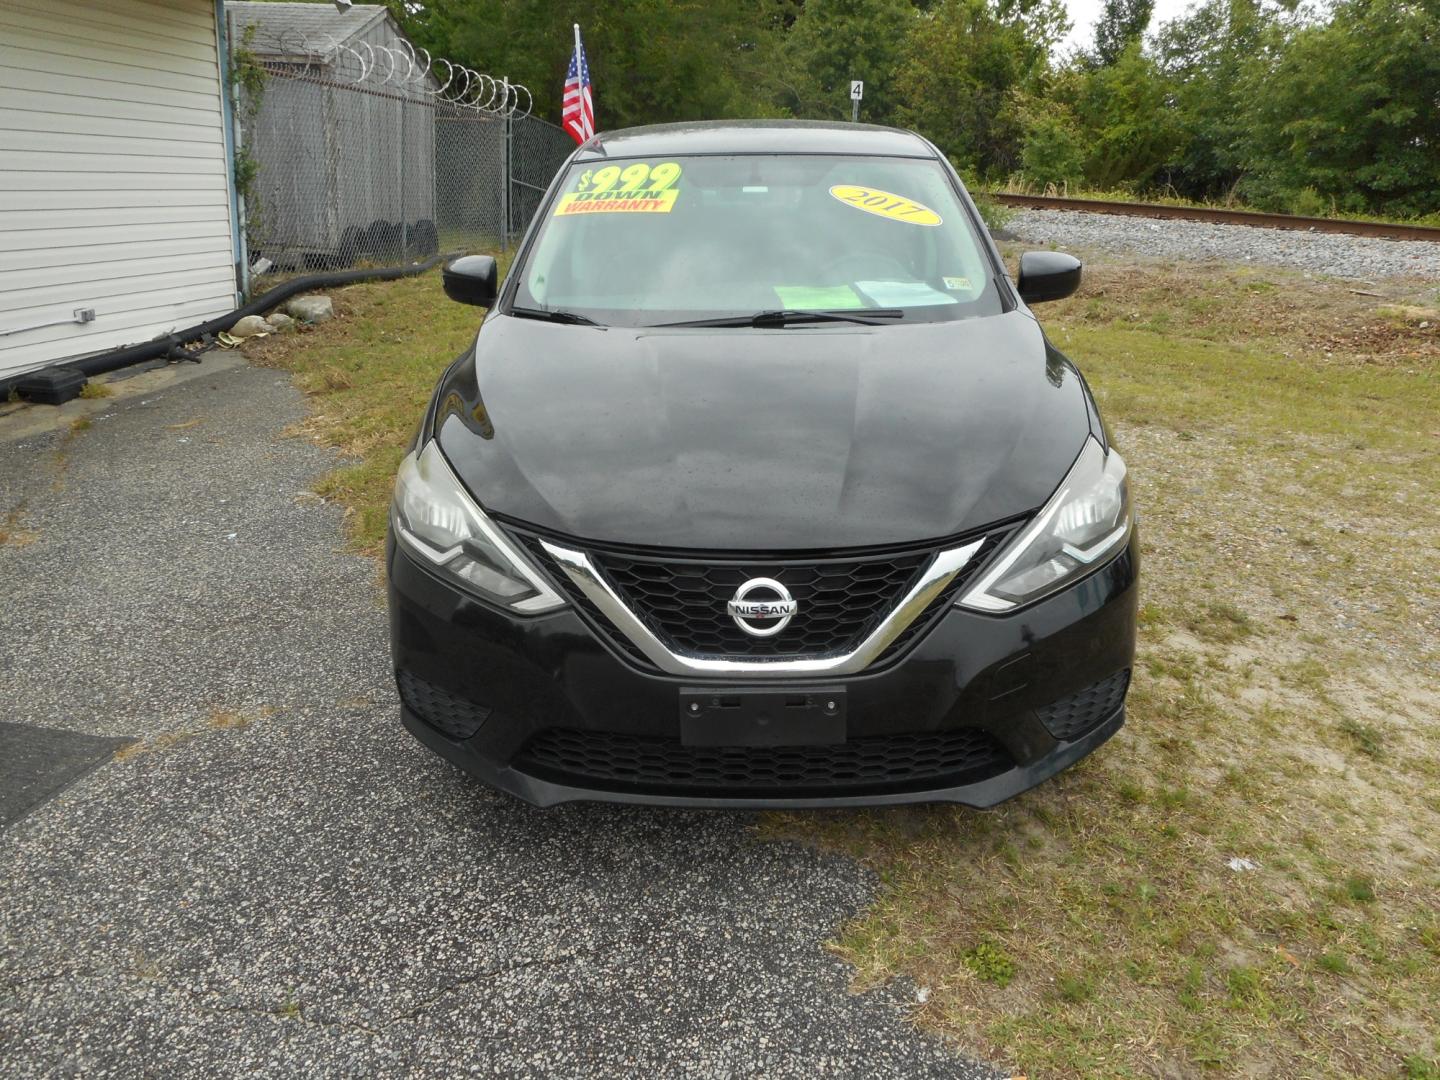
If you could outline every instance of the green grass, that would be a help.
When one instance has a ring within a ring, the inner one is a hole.
[[[79,397],[83,399],[97,399],[113,396],[113,390],[108,384],[91,379],[86,382],[79,393]]]
[[[1039,311],[1052,338],[1081,365],[1130,465],[1145,550],[1140,645],[1126,728],[1097,755],[991,812],[932,807],[759,818],[760,835],[844,851],[874,868],[881,884],[875,904],[839,929],[833,948],[852,963],[860,988],[904,974],[931,991],[915,1018],[927,1029],[1033,1076],[1437,1076],[1440,1021],[1440,649],[1434,630],[1440,607],[1440,330],[1380,309],[1436,306],[1433,286],[1382,284],[1365,290],[1261,269],[1099,263],[1089,267],[1081,295]],[[246,345],[247,354],[291,370],[313,408],[297,432],[349,455],[320,490],[347,505],[356,544],[378,550],[393,471],[439,371],[470,344],[480,313],[445,301],[436,275],[335,292],[338,319],[315,329]]]
[[[359,548],[374,553],[382,547],[394,474],[440,372],[473,342],[483,311],[451,302],[443,293],[438,272],[392,282],[356,286],[331,293],[338,318],[316,327],[258,340],[245,349],[255,361],[289,369],[315,408],[297,432],[340,450],[349,461],[325,478],[317,493],[351,508],[350,531]]]

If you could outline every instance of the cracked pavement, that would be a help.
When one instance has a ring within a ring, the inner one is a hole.
[[[0,420],[0,517],[16,509],[28,543],[0,547],[0,680],[7,687],[5,721],[137,741],[0,833],[0,1072],[7,1076],[382,1075],[994,1077],[995,1073],[914,1032],[905,1016],[914,989],[899,984],[857,996],[824,941],[874,894],[873,876],[845,858],[753,838],[750,817],[584,805],[539,812],[485,789],[418,745],[399,727],[375,563],[345,550],[340,511],[308,493],[333,456],[281,432],[304,411],[287,377],[226,358],[159,392],[99,402],[91,428],[7,439]]]

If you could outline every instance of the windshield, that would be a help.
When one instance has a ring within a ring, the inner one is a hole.
[[[1003,307],[980,243],[942,165],[932,160],[823,155],[739,155],[574,163],[563,178],[558,199],[548,208],[521,274],[513,308],[572,313],[602,324],[636,326],[751,315],[782,310],[864,313],[879,308],[888,321],[953,319],[998,313]]]

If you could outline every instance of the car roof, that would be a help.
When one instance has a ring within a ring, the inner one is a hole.
[[[843,154],[932,158],[938,156],[929,143],[915,133],[889,127],[860,124],[791,120],[733,120],[676,123],[635,127],[597,133],[579,149],[577,156],[580,160],[663,155],[787,154]]]

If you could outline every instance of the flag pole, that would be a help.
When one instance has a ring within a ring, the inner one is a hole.
[[[584,70],[583,65],[580,28],[578,22],[573,24],[574,36],[574,60],[576,65],[578,98],[580,102],[580,126],[582,138],[578,141],[584,142],[585,131],[583,98],[584,100]]]

